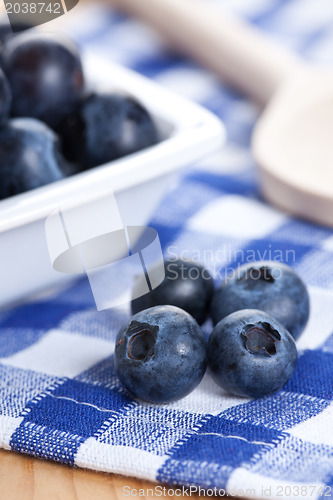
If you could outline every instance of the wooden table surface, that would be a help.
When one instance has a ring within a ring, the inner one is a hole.
[[[123,494],[123,487],[127,486],[138,491],[142,489],[154,488],[157,484],[146,481],[112,474],[100,473],[71,467],[44,460],[35,459],[12,452],[0,450],[0,499],[7,500],[124,500],[131,497]],[[192,500],[198,500],[199,495],[191,495]],[[173,496],[167,496],[163,498],[173,498]],[[154,498],[150,493],[148,498]]]

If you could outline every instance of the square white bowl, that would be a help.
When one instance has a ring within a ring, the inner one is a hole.
[[[115,197],[124,225],[144,226],[149,220],[177,171],[185,167],[222,147],[225,140],[225,129],[220,120],[204,108],[173,93],[144,77],[123,67],[97,58],[95,54],[85,53],[83,59],[85,72],[91,88],[119,90],[131,94],[147,107],[156,122],[161,138],[158,144],[136,153],[40,188],[0,201],[0,307],[20,299],[46,287],[68,280],[71,276],[57,272],[53,269],[48,252],[45,233],[45,220],[55,210],[68,203],[77,207],[82,206],[93,200],[101,200],[101,207],[112,193]]]

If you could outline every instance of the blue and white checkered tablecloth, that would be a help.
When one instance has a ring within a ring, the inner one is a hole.
[[[236,398],[222,392],[207,374],[194,393],[175,403],[161,406],[145,404],[130,398],[121,387],[114,373],[113,354],[114,339],[120,326],[129,315],[126,310],[97,312],[88,283],[84,280],[54,295],[0,313],[0,447],[81,467],[124,474],[168,483],[223,489],[232,494],[265,497],[319,498],[333,495],[333,236],[332,230],[291,218],[264,203],[259,192],[254,163],[249,150],[250,136],[258,112],[249,102],[225,87],[213,76],[193,63],[167,51],[159,39],[148,29],[139,24],[102,7],[81,5],[68,14],[65,24],[79,43],[109,58],[122,63],[195,100],[214,111],[226,124],[230,141],[222,153],[190,169],[159,207],[149,225],[157,228],[165,254],[180,254],[204,260],[219,282],[227,268],[249,258],[281,258],[294,267],[307,284],[311,298],[311,315],[309,323],[298,343],[300,357],[296,372],[280,393],[257,400]],[[333,0],[252,0],[248,2],[224,0],[225,3],[282,43],[313,61],[333,63]]]

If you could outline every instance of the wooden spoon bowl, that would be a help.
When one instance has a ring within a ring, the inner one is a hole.
[[[267,200],[292,214],[333,227],[333,73],[308,67],[294,55],[277,46],[253,28],[227,14],[223,14],[202,0],[108,0],[116,7],[143,20],[153,27],[170,43],[211,69],[225,81],[248,95],[261,106],[266,107],[255,128],[252,143],[254,156],[259,166],[262,190]]]
[[[307,70],[291,79],[278,90],[256,125],[252,140],[253,154],[260,168],[262,190],[266,198],[277,206],[293,214],[333,227],[333,72]]]

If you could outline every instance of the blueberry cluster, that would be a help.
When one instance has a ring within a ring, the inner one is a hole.
[[[309,297],[304,283],[291,268],[281,263],[269,261],[261,261],[242,266],[216,290],[211,276],[206,268],[195,262],[179,259],[165,261],[165,280],[148,294],[132,300],[132,317],[122,328],[117,337],[115,349],[115,367],[120,381],[134,396],[153,403],[166,403],[180,398],[190,393],[200,382],[208,366],[215,381],[224,389],[235,395],[249,397],[262,397],[281,389],[294,373],[298,357],[295,341],[305,328],[309,315]],[[210,316],[215,326],[207,342],[200,327]],[[135,284],[133,296],[137,296],[135,289],[142,287],[141,276]]]
[[[0,120],[0,200],[64,178],[65,177],[116,159],[155,144],[158,140],[158,134],[153,120],[148,111],[133,97],[121,94],[108,92],[100,93],[87,91],[82,65],[77,47],[69,40],[61,35],[41,33],[32,29],[11,36],[6,27],[0,25]]]

